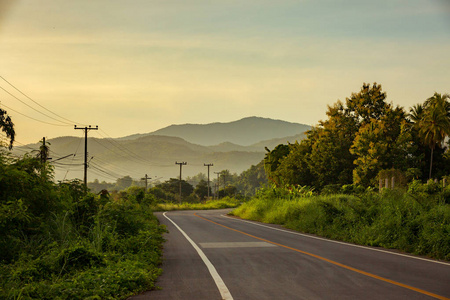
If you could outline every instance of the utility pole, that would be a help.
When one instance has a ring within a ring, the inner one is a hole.
[[[213,173],[217,174],[217,186],[216,197],[218,201],[219,198],[220,182],[220,176],[221,172],[215,172]]]
[[[224,179],[224,188],[226,188],[226,177],[227,175],[225,171],[222,171],[222,175]]]
[[[85,137],[85,146],[84,165],[84,183],[86,190],[87,188],[87,169],[88,165],[87,158],[88,153],[87,150],[87,134],[89,130],[98,130],[98,125],[95,127],[91,127],[91,125],[88,126],[90,127],[84,126],[86,127],[78,127],[75,124],[74,129],[79,129],[84,131]]]
[[[150,176],[149,178],[147,174],[145,174],[145,177],[141,178],[141,180],[145,180],[145,191],[147,191],[148,183],[148,179],[152,179]]]
[[[204,164],[204,166],[207,166],[208,170],[208,180],[207,185],[208,193],[207,191],[208,197],[208,201],[210,197],[210,166],[214,166],[213,165],[212,163],[209,164]]]
[[[179,184],[179,202],[181,205],[182,193],[181,185],[182,175],[182,167],[183,165],[187,165],[187,162],[179,162],[181,163],[176,162],[174,163],[180,166]]]
[[[45,137],[43,137],[43,141],[42,148],[40,152],[41,163],[45,163],[47,159],[45,151],[46,144]]]
[[[48,161],[46,160],[50,160],[52,159],[48,157],[49,152],[47,147],[46,144],[46,138],[44,137],[43,136],[42,145],[39,150],[39,156],[42,164],[44,164]]]

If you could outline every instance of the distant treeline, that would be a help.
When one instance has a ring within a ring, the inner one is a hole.
[[[209,191],[210,198],[215,198],[232,197],[243,198],[254,195],[257,189],[268,183],[264,168],[264,163],[262,160],[258,165],[253,165],[247,170],[240,174],[232,173],[228,170],[223,170],[218,173],[218,178],[210,178]],[[207,177],[204,173],[200,173],[194,176],[188,176],[185,180],[181,180],[182,194],[183,201],[188,202],[198,202],[206,200],[208,196],[208,181]],[[179,187],[180,183],[178,178],[171,178],[165,182],[153,181],[148,182],[147,192],[154,195],[158,199],[166,201],[178,201],[179,197]],[[99,193],[103,190],[107,190],[116,193],[127,190],[131,187],[145,188],[145,180],[138,181],[134,180],[129,176],[125,176],[117,179],[115,183],[109,183],[104,181],[100,182],[97,179],[88,183],[88,188],[95,193]]]

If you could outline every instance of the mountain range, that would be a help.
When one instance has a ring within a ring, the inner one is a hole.
[[[95,178],[101,181],[113,182],[118,178],[127,175],[137,179],[147,174],[154,179],[159,177],[162,181],[179,176],[179,167],[174,163],[183,161],[188,163],[183,168],[183,178],[187,176],[193,176],[201,172],[206,173],[205,163],[214,163],[211,172],[216,172],[227,169],[232,173],[239,173],[258,163],[263,159],[265,152],[265,147],[272,149],[279,144],[298,141],[304,138],[304,132],[310,129],[308,125],[264,118],[254,117],[249,117],[237,121],[226,123],[172,125],[153,132],[132,135],[114,139],[88,137],[88,143],[89,161],[88,180],[92,182]],[[84,146],[84,139],[80,137],[60,137],[48,140],[50,146],[51,162],[55,167],[55,180],[78,178],[83,178]],[[39,148],[39,144],[29,144],[27,148]],[[25,150],[17,147],[18,154]],[[66,154],[70,156],[61,160]]]

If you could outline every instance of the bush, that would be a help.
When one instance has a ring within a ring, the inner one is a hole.
[[[113,202],[106,193],[98,196],[86,192],[80,181],[64,182],[55,186],[47,175],[42,173],[35,162],[27,158],[27,161],[6,165],[0,154],[0,187],[5,188],[0,190],[0,299],[110,299],[125,298],[133,294],[153,288],[157,277],[161,272],[160,268],[164,227],[159,225],[148,204],[154,200],[152,195],[141,197],[140,193],[125,194],[123,200]],[[18,186],[11,186],[13,180],[20,180]]]
[[[323,195],[327,195],[336,194],[340,193],[341,189],[341,185],[339,184],[331,184],[323,187],[321,193]]]
[[[343,185],[341,188],[341,193],[350,195],[351,194],[362,194],[365,192],[365,188],[361,185],[354,184],[350,184],[348,185]]]

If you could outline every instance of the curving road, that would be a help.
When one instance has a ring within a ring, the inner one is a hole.
[[[159,279],[157,284],[163,289],[149,292],[129,298],[134,300],[149,299],[236,299],[284,299],[442,299],[450,299],[450,264],[398,253],[377,248],[362,247],[315,237],[284,229],[279,226],[246,221],[225,216],[229,210],[215,210],[213,211],[181,211],[156,214],[159,220],[166,225],[169,231],[164,251],[163,275]]]

